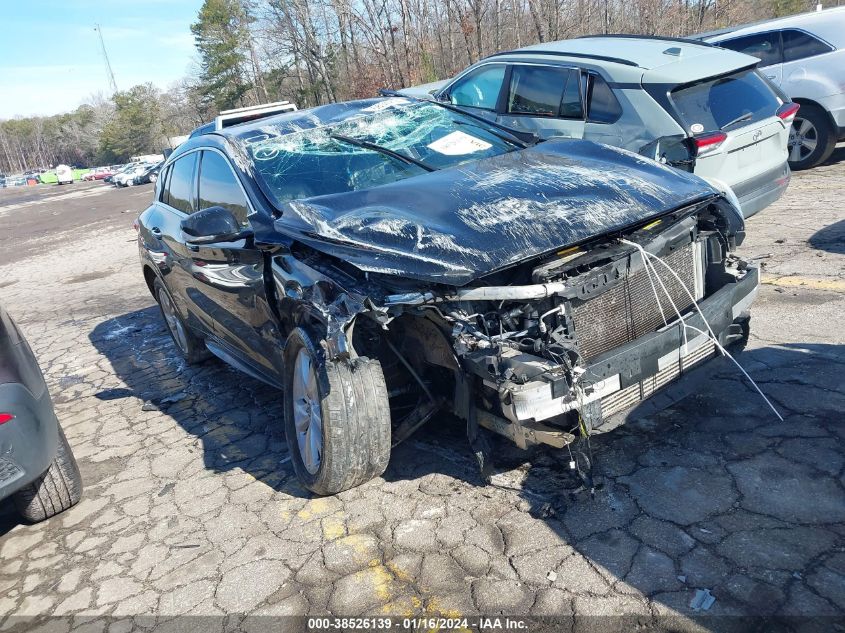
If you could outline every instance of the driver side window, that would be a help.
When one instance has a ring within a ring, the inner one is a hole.
[[[506,66],[502,64],[491,64],[472,71],[453,84],[448,91],[449,100],[455,105],[477,108],[494,111],[495,110],[504,79]]]
[[[199,177],[199,203],[198,207],[200,210],[215,206],[220,206],[229,210],[235,217],[241,226],[249,226],[247,217],[249,208],[246,198],[236,177],[226,159],[216,152],[206,150],[202,152]]]
[[[170,167],[165,191],[162,195],[162,201],[175,209],[187,214],[195,212],[193,196],[194,170],[197,155],[194,151],[178,159]]]

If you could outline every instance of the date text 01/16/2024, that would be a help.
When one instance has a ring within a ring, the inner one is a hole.
[[[307,625],[309,631],[337,630],[361,630],[366,631],[389,630],[412,631],[420,630],[459,631],[472,630],[491,631],[528,631],[528,623],[524,620],[505,617],[481,617],[472,620],[463,617],[453,618],[424,617],[408,618],[370,617],[353,617],[349,618],[309,618]]]

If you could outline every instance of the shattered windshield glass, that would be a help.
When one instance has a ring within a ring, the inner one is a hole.
[[[276,205],[293,200],[370,188],[441,169],[512,151],[517,147],[498,137],[477,120],[424,102],[412,102],[400,97],[377,102],[349,119],[319,127],[289,132],[282,127],[264,126],[259,135],[253,134],[242,140],[253,163],[256,177]],[[380,147],[365,147],[344,141],[343,136]]]

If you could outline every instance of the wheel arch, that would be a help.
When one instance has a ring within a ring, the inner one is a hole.
[[[155,294],[154,283],[157,276],[152,267],[148,264],[144,264],[143,269],[143,273],[146,284],[151,295],[155,298]]]
[[[802,106],[810,106],[818,108],[824,112],[827,120],[834,132],[837,130],[837,125],[831,114],[823,105],[812,99],[804,97],[796,97],[791,99],[792,101]],[[800,108],[798,114],[800,117]]]

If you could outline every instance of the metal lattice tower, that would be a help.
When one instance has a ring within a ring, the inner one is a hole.
[[[95,24],[94,30],[98,33],[102,54],[104,59],[109,80],[112,91],[112,93],[116,93],[118,90],[115,78],[108,56],[104,42],[101,28],[99,24]]]

